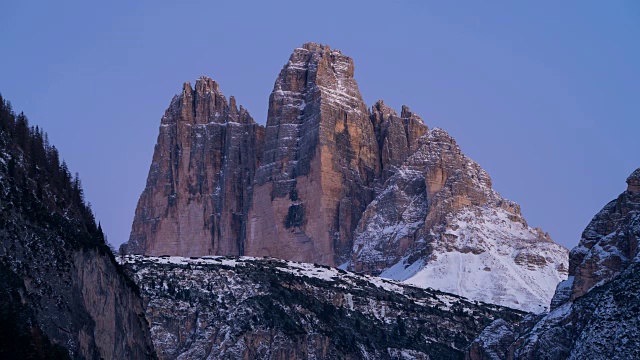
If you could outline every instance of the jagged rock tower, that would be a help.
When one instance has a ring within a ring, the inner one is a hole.
[[[253,177],[260,160],[264,128],[256,124],[245,109],[237,107],[233,96],[227,101],[216,82],[203,76],[197,82],[194,90],[188,82],[184,84],[182,92],[174,97],[161,122],[159,135],[148,177],[146,187],[139,200],[127,249],[128,252],[152,255],[174,255],[193,256],[215,254],[244,255],[245,231],[248,211],[251,204]]]

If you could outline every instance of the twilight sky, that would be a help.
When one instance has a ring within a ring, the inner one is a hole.
[[[585,226],[602,207],[626,188],[625,179],[640,163],[640,1],[495,1],[489,2],[397,1],[135,1],[9,1],[3,3],[0,19],[0,92],[35,124],[43,126],[73,172],[79,171],[86,195],[112,244],[127,241],[137,200],[144,187],[161,117],[174,94],[180,92],[182,83],[206,74],[219,82],[225,95],[234,95],[262,125],[266,120],[268,97],[276,77],[293,49],[308,41],[330,44],[355,60],[359,88],[369,106],[380,98],[398,110],[405,103],[431,127],[441,127],[454,136],[464,152],[491,174],[495,189],[520,204],[529,225],[547,230],[558,243],[570,248],[576,245]]]

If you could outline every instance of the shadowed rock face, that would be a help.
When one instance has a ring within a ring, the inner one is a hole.
[[[399,261],[415,243],[431,232],[435,225],[444,223],[446,215],[465,206],[474,205],[481,205],[493,200],[496,196],[491,188],[491,181],[487,173],[476,163],[464,156],[454,140],[445,132],[439,129],[428,131],[426,136],[419,138],[412,154],[396,168],[381,194],[368,207],[356,231],[356,241],[354,247],[354,270],[378,273]],[[392,160],[389,164],[396,162]]]
[[[353,60],[340,52],[318,44],[309,43],[295,50],[276,81],[269,103],[263,165],[257,170],[253,205],[249,215],[247,255],[258,256],[270,256],[301,261],[333,265],[340,263],[349,257],[352,243],[352,232],[366,206],[374,197],[373,184],[380,172],[379,153],[372,123],[355,81]]]
[[[583,233],[578,246],[571,251],[569,274],[572,278],[572,287],[571,299],[575,299],[583,295],[596,285],[602,284],[610,280],[625,269],[631,262],[638,258],[638,239],[640,235],[640,228],[638,224],[640,220],[640,169],[636,169],[627,179],[628,188],[615,200],[606,205],[592,220]]]
[[[175,255],[244,254],[247,214],[251,203],[253,178],[260,159],[264,129],[255,123],[247,111],[242,108],[238,109],[232,96],[228,102],[215,81],[202,76],[197,82],[194,90],[189,83],[185,83],[181,94],[175,96],[161,121],[160,131],[145,189],[139,200],[128,245],[127,252],[161,255],[168,254]]]
[[[82,198],[69,201],[65,180],[50,167],[38,167],[38,158],[4,126],[15,123],[4,102],[0,99],[0,170],[0,359],[155,359],[149,327],[144,318],[143,303],[139,291],[118,266],[91,214],[78,205]],[[34,149],[38,144],[31,138],[26,138]],[[29,169],[38,169],[42,173],[29,173]],[[58,162],[58,154],[50,155]]]
[[[396,172],[401,167],[404,162],[413,152],[418,139],[428,131],[427,127],[419,116],[411,112],[407,106],[402,106],[402,111],[400,116],[392,109],[386,106],[381,99],[372,107],[370,118],[374,126],[376,137],[380,151],[380,163],[382,172],[380,181],[381,185]]]

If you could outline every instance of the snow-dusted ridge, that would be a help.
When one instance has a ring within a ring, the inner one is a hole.
[[[216,256],[194,257],[164,256],[156,257],[137,255],[127,255],[123,257],[118,257],[118,261],[122,264],[138,264],[177,265],[197,269],[201,266],[244,267],[251,265],[268,263],[271,267],[285,273],[291,274],[298,277],[302,277],[330,282],[344,282],[339,287],[357,289],[362,289],[361,280],[366,281],[368,285],[403,295],[408,298],[425,306],[435,306],[449,311],[452,304],[461,301],[467,301],[493,307],[498,307],[493,304],[470,300],[457,295],[422,286],[416,286],[412,284],[381,277],[372,276],[356,273],[322,265],[303,263],[272,258]],[[438,295],[428,301],[416,297],[414,292],[419,289],[430,291]]]
[[[465,349],[486,326],[498,318],[511,323],[520,321],[526,313],[492,304],[485,304],[435,290],[419,288],[391,280],[358,274],[326,266],[267,258],[239,257],[213,257],[191,258],[170,256],[150,257],[131,255],[119,259],[139,287],[146,304],[146,315],[160,359],[197,358],[207,359],[226,358],[278,358],[273,354],[285,354],[284,358],[350,358],[395,359],[397,353],[413,353],[419,358],[460,358]]]
[[[196,257],[162,256],[157,257],[140,255],[126,255],[122,257],[117,257],[118,262],[124,265],[128,264],[147,265],[176,265],[187,268],[197,270],[201,267],[214,266],[238,268],[259,265],[266,265],[278,271],[300,277],[338,283],[340,288],[364,290],[363,279],[368,286],[375,287],[402,295],[411,300],[424,306],[438,307],[444,310],[450,310],[452,304],[460,302],[467,302],[499,309],[500,305],[489,302],[479,301],[425,286],[415,285],[410,282],[404,282],[382,277],[370,276],[323,265],[304,263],[265,257],[260,258],[243,256],[238,257],[230,256],[212,256]],[[416,291],[425,290],[435,295],[426,299],[416,296]]]

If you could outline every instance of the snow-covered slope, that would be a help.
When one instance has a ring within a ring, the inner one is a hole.
[[[529,227],[522,216],[518,205],[501,197],[491,186],[491,178],[478,164],[464,155],[457,144],[445,131],[437,128],[429,131],[419,139],[413,153],[386,183],[384,189],[368,206],[356,230],[351,269],[401,281],[421,287],[429,287],[477,300],[498,304],[537,313],[547,311],[557,283],[566,279],[568,267],[568,250],[553,242],[542,230]]]
[[[402,281],[419,287],[429,287],[480,301],[498,304],[537,313],[547,310],[557,284],[566,277],[566,252],[560,247],[539,241],[540,234],[536,230],[508,220],[509,214],[505,210],[486,207],[464,209],[450,218],[444,234],[435,238],[433,246],[436,251],[432,252],[426,264],[424,259],[419,259],[405,269],[406,260],[401,261],[384,272],[379,276]],[[454,238],[455,242],[447,241]]]

